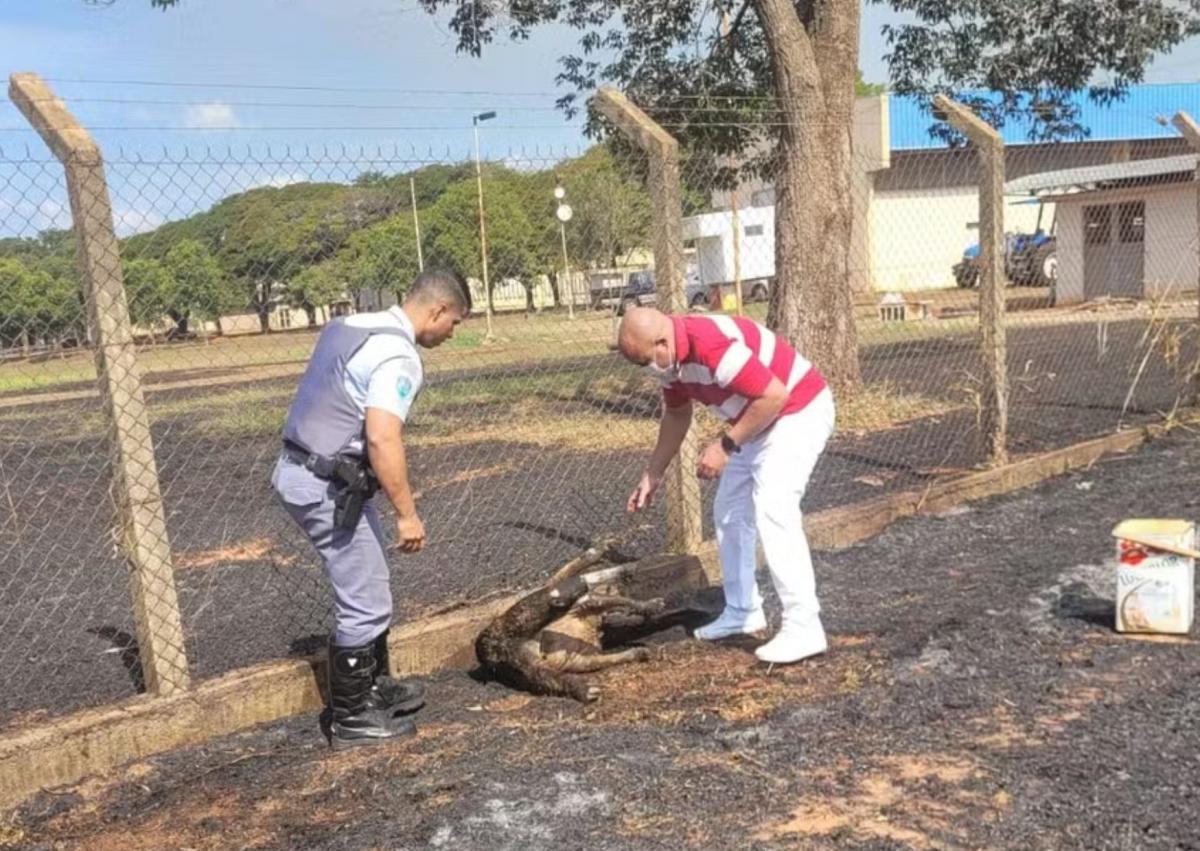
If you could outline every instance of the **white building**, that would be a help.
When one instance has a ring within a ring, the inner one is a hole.
[[[978,242],[978,156],[972,149],[950,148],[929,132],[939,121],[910,98],[883,96],[859,99],[853,133],[855,172],[853,187],[854,229],[850,262],[853,286],[858,291],[907,291],[956,286],[952,267],[961,260],[965,249]],[[1188,153],[1187,143],[1163,120],[1181,109],[1200,115],[1200,84],[1133,86],[1126,101],[1104,108],[1078,96],[1079,122],[1090,134],[1085,142],[1029,143],[1029,125],[1018,121],[1001,128],[1006,147],[1005,170],[1009,180],[1052,171],[1170,157]],[[1005,228],[1007,232],[1033,233],[1038,222],[1039,205],[1028,203],[1029,194],[1016,193],[1005,207]],[[750,215],[749,207],[766,207],[774,203],[772,186],[753,179],[739,187],[740,219]],[[729,211],[733,198],[730,192],[713,194],[713,204],[717,211]],[[730,235],[719,250],[724,258],[731,253],[732,227],[727,216],[723,222]],[[1050,205],[1043,213],[1043,228],[1058,217],[1050,197]]]
[[[1104,297],[1157,299],[1196,289],[1200,273],[1197,246],[1198,185],[1196,179],[1197,155],[1184,155],[1031,175],[1008,183],[1005,192],[1033,194],[1057,206],[1058,281],[1055,288],[1057,304],[1068,304]]]

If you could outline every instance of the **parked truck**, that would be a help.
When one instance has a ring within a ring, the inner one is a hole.
[[[683,239],[695,245],[696,268],[700,282],[707,291],[728,288],[740,277],[744,299],[748,301],[766,301],[775,276],[775,210],[773,206],[753,206],[739,209],[735,218],[732,210],[704,214],[683,218]]]

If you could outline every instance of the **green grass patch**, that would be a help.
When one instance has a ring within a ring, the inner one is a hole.
[[[42,362],[22,361],[10,362],[0,366],[0,394],[27,393],[83,382],[95,382],[96,374],[93,362],[90,357],[83,358],[74,355],[68,358],[47,360]]]
[[[459,331],[442,345],[450,350],[459,349],[470,349],[479,347],[483,342],[485,338],[484,334],[477,331]]]

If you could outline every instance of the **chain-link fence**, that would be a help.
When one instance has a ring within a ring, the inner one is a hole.
[[[603,536],[634,557],[665,548],[665,509],[627,516],[624,504],[653,444],[661,398],[654,383],[611,351],[617,321],[627,306],[661,301],[654,254],[658,210],[647,187],[647,154],[610,142],[567,156],[521,155],[480,163],[344,148],[130,154],[109,150],[104,166],[117,242],[94,241],[80,222],[98,210],[69,207],[63,166],[51,154],[0,155],[0,562],[0,650],[8,670],[0,718],[8,724],[121,698],[147,687],[138,636],[170,629],[175,598],[183,645],[176,648],[184,682],[321,646],[330,625],[329,601],[316,558],[269,490],[282,420],[320,326],[339,315],[390,308],[422,267],[448,265],[471,280],[476,311],[448,344],[426,353],[427,384],[406,431],[413,482],[430,544],[420,555],[390,557],[399,620],[528,585]],[[1125,138],[1010,146],[1006,152],[1005,242],[1008,448],[1015,455],[1056,447],[1165,416],[1187,403],[1194,362],[1197,264],[1195,159],[1183,139],[1162,132],[1146,139],[1131,118]],[[990,460],[982,431],[986,359],[980,342],[978,237],[980,168],[975,150],[911,143],[865,100],[854,133],[843,278],[815,285],[850,287],[853,318],[836,332],[851,335],[861,384],[838,398],[838,432],[815,473],[804,508],[818,511],[968,472]],[[684,150],[681,155],[683,293],[691,312],[774,320],[786,309],[785,287],[815,286],[776,266],[779,234],[797,226],[795,205],[784,209],[769,156],[758,157],[758,169]],[[123,272],[125,308],[99,291],[117,267]],[[711,482],[691,511],[711,538]],[[110,319],[127,309],[130,346]],[[125,445],[141,421],[153,442]],[[699,416],[700,438],[716,433],[715,419]],[[162,503],[143,485],[150,470]]]

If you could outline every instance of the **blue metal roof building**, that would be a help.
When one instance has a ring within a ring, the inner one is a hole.
[[[1105,106],[1092,102],[1085,92],[1077,93],[1073,100],[1080,109],[1079,122],[1091,132],[1086,141],[1105,141],[1168,138],[1178,138],[1178,133],[1168,121],[1180,109],[1200,119],[1200,83],[1176,83],[1172,84],[1149,84],[1130,87],[1124,100]],[[931,113],[923,109],[917,98],[889,95],[889,137],[892,150],[934,150],[946,147],[945,143],[931,136],[928,129],[936,122]],[[1029,144],[1030,121],[1022,120],[1007,123],[1001,130],[1005,143],[1013,145]],[[1158,117],[1168,120],[1166,126],[1159,123]]]

